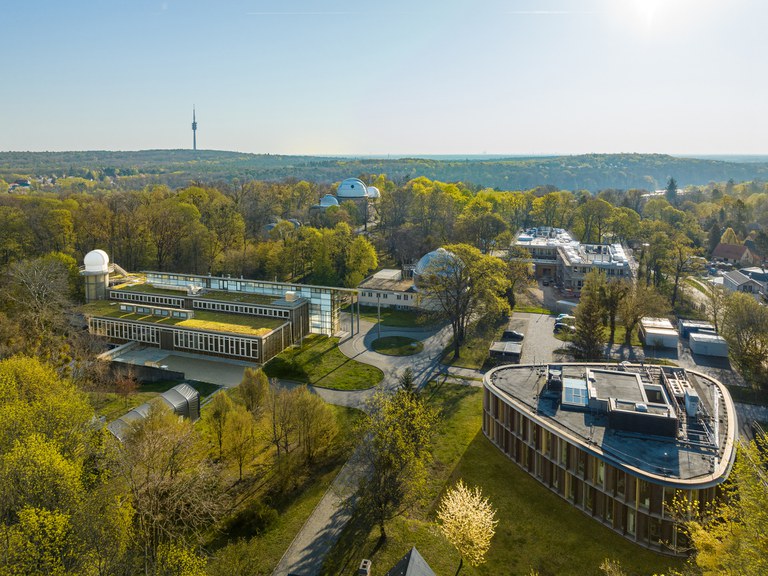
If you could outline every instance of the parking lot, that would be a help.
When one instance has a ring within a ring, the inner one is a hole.
[[[515,312],[510,322],[511,329],[521,332],[525,335],[521,360],[522,364],[530,364],[543,363],[562,360],[561,356],[554,351],[563,347],[567,344],[555,338],[553,331],[556,318],[550,315]]]

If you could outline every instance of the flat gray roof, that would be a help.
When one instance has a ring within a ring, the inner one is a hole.
[[[485,386],[496,390],[522,412],[556,433],[567,438],[615,466],[650,477],[656,482],[681,488],[713,486],[723,481],[729,471],[735,454],[734,445],[737,431],[735,411],[730,396],[721,384],[703,374],[688,371],[688,380],[701,399],[705,418],[688,418],[685,427],[676,438],[666,438],[613,429],[608,426],[608,416],[594,411],[578,412],[561,409],[560,394],[554,394],[546,390],[547,370],[533,365],[507,365],[488,371],[484,379]],[[623,395],[633,394],[629,380],[637,381],[638,375],[643,383],[657,383],[661,368],[631,365],[623,368],[627,374],[611,374],[599,373],[598,384]],[[588,368],[596,370],[622,370],[620,366],[600,364],[562,364],[562,378],[583,378]]]

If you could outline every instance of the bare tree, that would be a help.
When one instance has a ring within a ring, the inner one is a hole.
[[[189,421],[180,419],[160,401],[152,404],[148,417],[134,426],[119,449],[117,460],[117,471],[131,495],[131,501],[135,509],[136,535],[143,553],[146,573],[152,573],[159,544],[169,542],[198,542],[205,531],[217,520],[226,508],[226,494],[220,489],[218,468],[210,461],[200,456],[199,438]]]

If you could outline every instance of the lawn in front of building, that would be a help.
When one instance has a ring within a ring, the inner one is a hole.
[[[473,369],[480,369],[489,357],[489,349],[492,343],[499,340],[509,321],[507,317],[501,317],[495,320],[489,321],[483,320],[469,327],[465,339],[460,348],[460,357],[455,360],[453,356],[454,352],[453,342],[446,347],[441,363],[448,365]]]
[[[485,564],[473,568],[465,562],[462,572],[465,576],[494,575],[529,575],[532,568],[542,576],[576,575],[602,575],[598,565],[606,558],[619,560],[629,576],[664,572],[670,567],[681,569],[682,561],[653,553],[633,544],[583,514],[522,470],[486,439],[481,430],[482,410],[482,389],[446,383],[439,385],[431,382],[424,392],[430,404],[441,410],[443,417],[435,440],[426,505],[388,523],[386,542],[379,542],[379,529],[360,521],[349,525],[326,562],[323,574],[351,573],[363,557],[373,561],[373,575],[382,576],[414,545],[437,574],[454,574],[459,563],[459,555],[439,532],[435,524],[435,513],[441,493],[460,478],[470,486],[478,486],[496,509],[498,524]]]
[[[264,366],[265,373],[270,377],[286,379],[332,389],[347,390],[367,389],[379,383],[383,377],[383,373],[377,368],[346,357],[338,348],[338,338],[316,335],[305,337],[303,344],[300,348],[289,348],[273,358]]]
[[[414,339],[402,336],[387,336],[374,340],[371,345],[372,349],[380,354],[396,356],[406,356],[415,354],[421,352],[424,347],[422,343]]]

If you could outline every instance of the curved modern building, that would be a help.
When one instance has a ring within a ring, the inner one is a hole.
[[[542,366],[506,365],[491,370],[484,376],[483,431],[492,443],[543,485],[597,521],[642,546],[673,555],[686,546],[685,537],[667,507],[676,495],[684,495],[703,508],[715,499],[733,464],[738,425],[731,397],[723,384],[701,373],[678,368],[635,365],[565,364]]]

